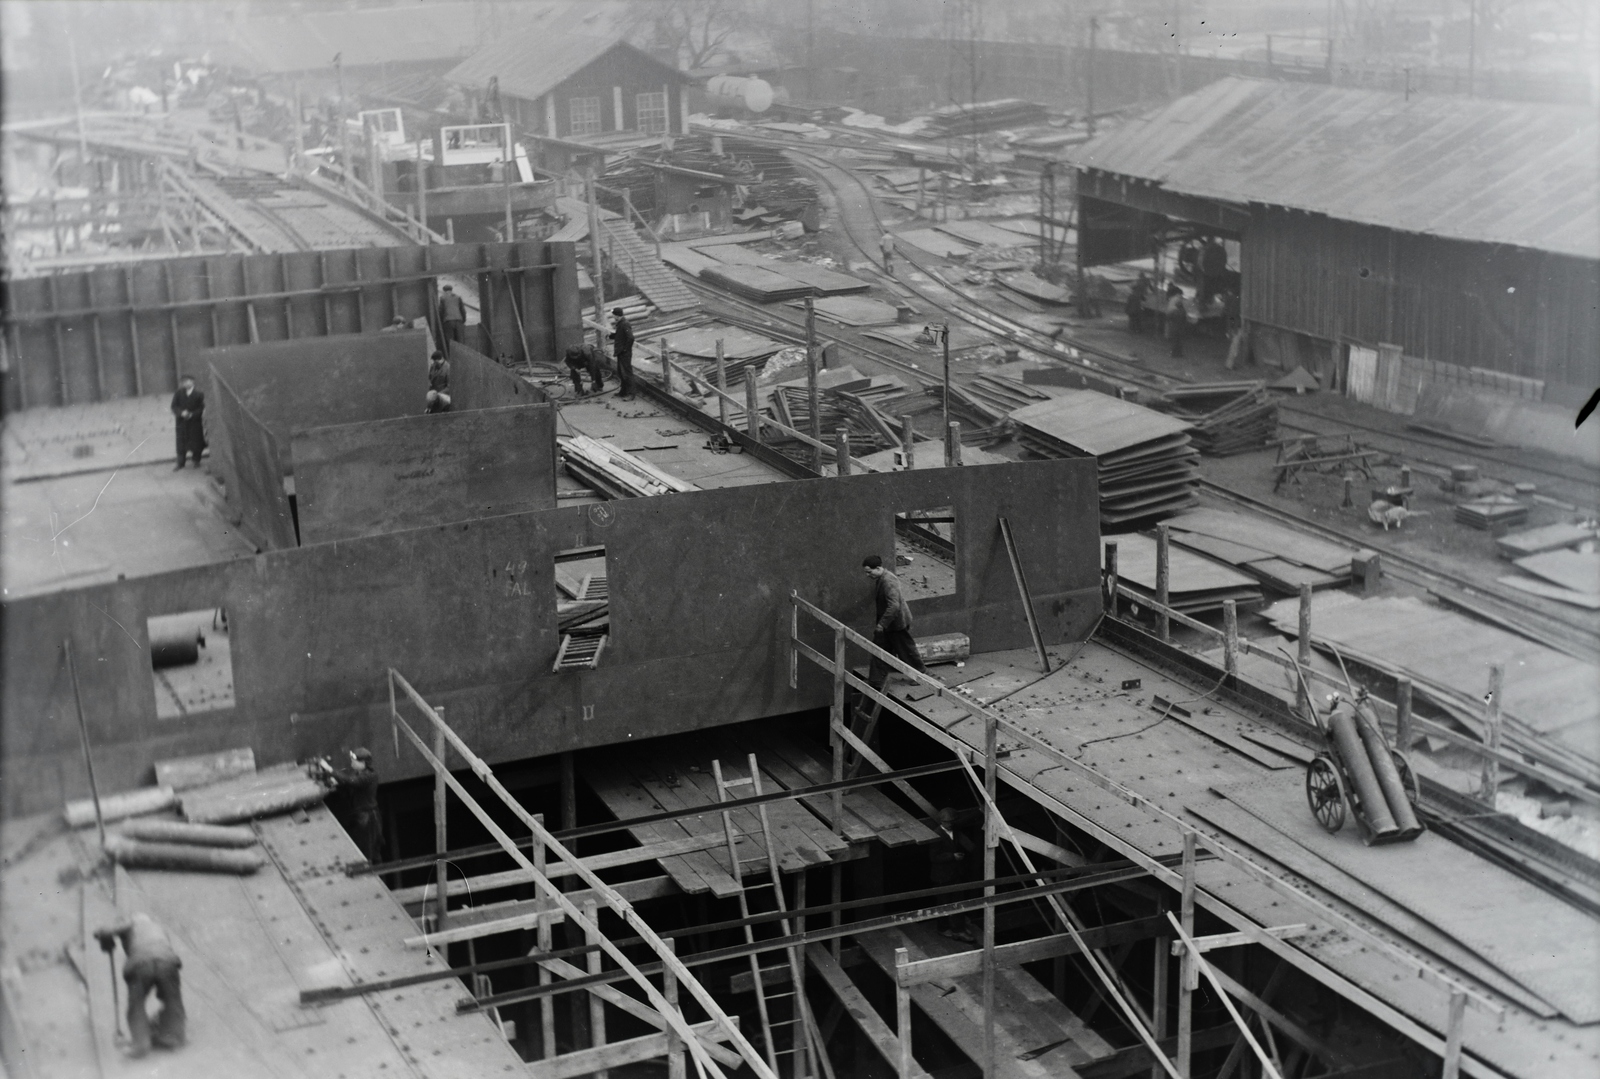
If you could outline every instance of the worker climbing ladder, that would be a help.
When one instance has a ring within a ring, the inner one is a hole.
[[[791,1057],[790,1077],[816,1076],[819,1058],[829,1079],[834,1079],[826,1054],[816,1051],[821,1042],[802,990],[803,960],[798,947],[786,948],[789,991],[774,993],[768,992],[766,979],[785,970],[784,964],[761,966],[759,953],[748,957],[767,1063],[779,1075],[785,1074],[779,1063],[780,1057]],[[721,811],[732,875],[740,884],[738,899],[747,944],[756,944],[755,927],[748,922],[751,916],[749,892],[771,891],[773,910],[785,914],[787,910],[766,805],[755,807],[760,823],[760,836],[765,852],[768,881],[748,887],[744,884],[743,862],[761,859],[740,859],[736,848],[740,833],[729,810]],[[725,779],[720,760],[712,760],[719,802],[732,801],[729,791],[734,787],[751,786],[751,795],[760,797],[763,793],[756,756],[752,752],[748,757],[749,777],[741,779]],[[789,1000],[789,1018],[774,1022],[771,1015],[772,1004]],[[793,933],[789,918],[781,918],[777,924],[783,937]],[[777,1033],[788,1030],[787,1046],[780,1048]]]

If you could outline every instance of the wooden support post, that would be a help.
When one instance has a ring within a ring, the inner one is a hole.
[[[946,467],[960,466],[962,462],[961,457],[961,443],[960,439],[961,425],[959,421],[950,421],[947,427],[946,438]]]
[[[1403,753],[1408,752],[1413,742],[1412,721],[1412,699],[1413,685],[1410,678],[1401,676],[1396,679],[1396,724],[1395,745]]]
[[[901,442],[905,465],[905,469],[909,471],[915,469],[915,434],[913,417],[908,414],[901,417]]]
[[[1170,954],[1170,937],[1160,936],[1154,940],[1155,951],[1152,975],[1152,1035],[1160,1042],[1169,1036],[1170,1017],[1169,1012],[1169,984],[1171,963]],[[1153,1064],[1150,1071],[1150,1079],[1164,1079],[1166,1073],[1160,1064]]]
[[[813,296],[808,294],[805,299],[806,354],[809,419],[808,427],[811,438],[817,442],[821,442],[820,394],[818,382],[818,359],[817,355]],[[820,446],[812,445],[812,471],[821,474],[823,457]]]
[[[718,389],[723,392],[718,397],[719,420],[726,427],[728,423],[728,410],[726,394],[727,390],[724,339],[718,338],[715,345],[716,353],[716,369]]]
[[[423,156],[423,142],[419,138],[416,143],[416,180],[418,219],[422,227],[418,239],[420,244],[427,245],[431,238],[428,224],[427,201],[427,173],[426,162]]]
[[[76,670],[74,653],[70,636],[62,640],[73,688],[82,748],[101,847],[105,848],[106,836],[102,809],[92,757],[88,726],[82,704],[80,686]]]
[[[1107,613],[1114,618],[1118,616],[1118,591],[1119,583],[1118,560],[1118,541],[1114,539],[1105,541],[1105,568]]]
[[[598,995],[589,994],[589,1020],[591,1045],[596,1048],[603,1046],[606,1040],[604,1002]],[[587,920],[595,928],[595,932],[585,932],[586,944],[593,945],[599,942],[597,904],[592,902],[584,905],[584,913]],[[587,965],[589,974],[597,974],[601,972],[602,964],[602,954],[598,949],[587,954]],[[608,1079],[609,1072],[604,1071],[593,1072],[597,1079]]]
[[[560,781],[562,810],[561,815],[563,830],[569,830],[577,827],[577,798],[574,753],[569,751],[560,754]]]
[[[830,742],[833,782],[843,781],[845,743],[840,733],[846,722],[846,673],[847,641],[843,628],[835,630],[833,654],[833,691],[831,707]],[[832,825],[837,836],[843,837],[843,792],[835,790],[831,800]],[[842,900],[842,874],[839,862],[832,865],[832,903],[839,904]],[[841,942],[837,937],[831,942],[835,960],[839,957]],[[842,924],[843,912],[838,910],[833,917],[835,926]]]
[[[1466,998],[1464,993],[1456,991],[1451,993],[1449,1004],[1449,1014],[1445,1050],[1443,1057],[1442,1079],[1459,1079],[1463,1039],[1463,1028]]]
[[[686,1068],[685,1049],[682,1039],[670,1025],[667,1029],[668,1035],[668,1044],[667,1065],[668,1079],[686,1079]],[[663,996],[675,1010],[678,1006],[678,983],[676,977],[670,967],[666,967],[663,972]],[[663,941],[669,951],[675,953],[675,939],[668,938]]]
[[[1504,669],[1501,664],[1493,664],[1490,669],[1488,692],[1485,699],[1485,742],[1488,752],[1484,755],[1479,795],[1480,799],[1491,808],[1495,804],[1499,781],[1499,766],[1497,755],[1500,749],[1502,729],[1501,697]]]
[[[541,1054],[546,1059],[554,1057],[557,1053],[554,1000],[550,995],[539,998],[539,1009],[541,1036]],[[551,919],[541,917],[536,924],[536,943],[539,950],[545,952],[553,950],[553,932]],[[534,868],[541,874],[545,873],[547,861],[546,846],[541,842],[535,841],[532,852]],[[538,984],[545,985],[551,981],[551,971],[541,963],[538,972]],[[542,824],[543,814],[538,814],[533,818]]]
[[[1177,1024],[1177,1067],[1184,1079],[1190,1079],[1193,1036],[1193,994],[1197,987],[1198,973],[1192,949],[1185,948],[1181,958]],[[1185,832],[1183,849],[1180,923],[1185,934],[1193,935],[1195,901],[1195,865],[1196,845],[1194,832]]]
[[[850,475],[851,467],[849,453],[849,432],[847,427],[841,426],[836,428],[835,437],[836,471],[838,476],[842,477]]]
[[[1230,676],[1238,676],[1238,649],[1239,645],[1236,601],[1230,599],[1223,602],[1224,624],[1224,660],[1226,673]]]
[[[658,349],[662,370],[662,386],[665,393],[671,396],[672,390],[672,369],[670,353],[666,338],[658,338]]]
[[[435,874],[436,902],[435,932],[446,928],[448,901],[447,861],[446,856],[449,851],[447,828],[447,802],[448,786],[442,769],[435,773],[433,804],[436,850]],[[433,753],[443,765],[447,760],[447,741],[442,727],[434,726]],[[437,706],[434,710],[443,716],[443,706]]]
[[[1156,583],[1156,614],[1158,633],[1163,642],[1171,640],[1170,617],[1170,528],[1164,521],[1157,528]]]
[[[995,1004],[995,906],[991,903],[983,908],[983,977],[982,982],[984,1027],[982,1068],[986,1079],[996,1077]],[[985,880],[993,880],[996,874],[996,852],[999,840],[995,808],[998,757],[997,746],[998,723],[991,715],[985,722],[985,793],[983,871]],[[984,894],[987,899],[996,893],[991,883],[985,886]]]
[[[1302,671],[1309,671],[1311,655],[1311,604],[1312,590],[1310,584],[1301,584],[1299,598],[1297,661]],[[1311,706],[1307,693],[1307,683],[1305,678],[1297,678],[1296,702],[1298,710],[1304,715]]]
[[[897,1038],[899,1047],[898,1079],[912,1079],[916,1067],[912,1051],[911,1008],[911,988],[896,977],[896,991]],[[906,966],[909,961],[908,948],[896,948],[894,956],[897,970]]]
[[[745,367],[746,433],[758,443],[762,440],[762,428],[758,400],[756,371],[754,365]]]

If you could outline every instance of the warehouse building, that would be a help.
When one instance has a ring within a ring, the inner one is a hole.
[[[1429,97],[1227,77],[1074,150],[1086,267],[1149,256],[1158,236],[1181,223],[1240,244],[1241,312],[1251,353],[1257,363],[1310,370],[1330,385],[1391,411],[1412,413],[1447,385],[1575,411],[1595,385],[1600,342],[1600,163],[1593,154],[1598,124],[1592,110],[1445,96]]]

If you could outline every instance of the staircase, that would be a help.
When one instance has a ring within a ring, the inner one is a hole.
[[[615,213],[600,208],[598,212],[600,227],[599,244],[603,257],[611,261],[614,269],[628,276],[640,293],[663,313],[696,309],[700,303],[673,271],[662,262],[651,245],[645,243],[628,223]],[[558,207],[571,223],[558,234],[562,239],[587,237],[587,229],[579,223],[587,220],[588,205],[581,199],[562,197],[557,200]]]

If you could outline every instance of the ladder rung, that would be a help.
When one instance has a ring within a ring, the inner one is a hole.
[[[752,778],[746,777],[747,778],[729,779],[723,779],[722,786],[726,788],[744,785],[749,785],[753,782]]]
[[[787,963],[770,966],[760,966],[757,968],[763,972],[786,971],[790,969]]]

